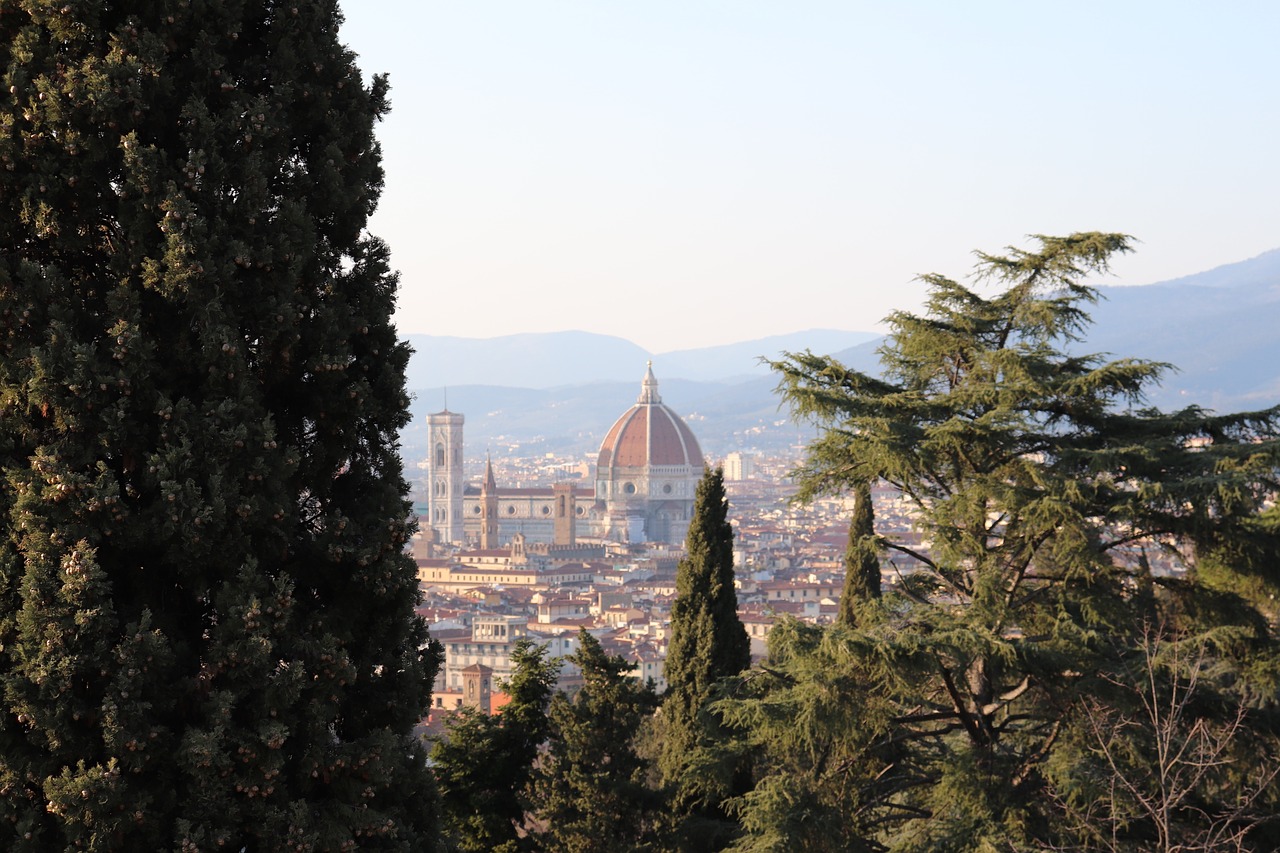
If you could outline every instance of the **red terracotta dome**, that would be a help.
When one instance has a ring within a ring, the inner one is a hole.
[[[650,364],[642,384],[642,391],[637,403],[620,416],[608,432],[601,446],[598,458],[598,476],[607,476],[605,472],[610,469],[688,466],[700,474],[704,464],[703,454],[694,435],[686,423],[661,401]]]
[[[676,543],[684,541],[695,502],[697,485],[703,474],[704,458],[697,440],[687,424],[661,401],[651,363],[646,371],[639,400],[619,418],[608,432],[600,448],[595,483],[596,509],[603,514],[605,538],[625,542],[650,541]]]

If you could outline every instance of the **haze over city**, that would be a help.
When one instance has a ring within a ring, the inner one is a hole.
[[[1262,2],[1218,5],[1086,2],[1065,8],[1038,4],[670,2],[591,4],[383,0],[346,6],[342,34],[365,74],[390,73],[393,110],[378,130],[385,154],[386,190],[370,228],[389,242],[402,279],[397,323],[401,332],[472,337],[576,329],[625,337],[654,352],[711,345],[816,327],[875,330],[887,312],[920,304],[919,273],[966,274],[974,249],[997,250],[1027,234],[1118,229],[1140,239],[1137,252],[1118,261],[1108,284],[1147,284],[1204,270],[1274,249],[1280,177],[1273,146],[1280,130],[1274,46],[1280,36],[1280,7]]]

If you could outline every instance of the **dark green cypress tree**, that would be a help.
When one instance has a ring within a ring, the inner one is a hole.
[[[855,624],[860,603],[881,598],[881,579],[879,555],[875,539],[874,516],[870,485],[864,481],[854,485],[854,508],[849,531],[849,538],[844,561],[846,574],[839,606],[839,621],[851,625]]]
[[[671,608],[671,626],[665,671],[668,686],[662,706],[663,772],[668,779],[680,777],[702,725],[698,717],[710,696],[713,684],[723,677],[735,675],[750,666],[750,641],[738,616],[733,565],[733,530],[727,518],[728,505],[721,469],[706,469],[696,491],[694,509],[686,540],[687,555],[677,567],[677,596]]]
[[[366,83],[338,37],[339,13],[333,0],[149,0],[60,3],[0,0],[4,103],[0,107],[0,791],[0,846],[7,850],[278,849],[426,849],[434,842],[429,775],[410,731],[426,709],[439,657],[413,607],[418,597],[413,565],[404,554],[410,508],[398,454],[396,431],[408,421],[403,375],[408,353],[390,322],[396,287],[385,246],[364,230],[383,183],[374,125],[387,108],[385,79]]]

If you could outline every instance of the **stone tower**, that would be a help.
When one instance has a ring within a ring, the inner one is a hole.
[[[462,670],[463,684],[463,706],[475,709],[488,716],[492,713],[491,702],[492,680],[493,670],[489,667],[479,664],[473,664]]]
[[[554,544],[572,546],[576,544],[576,504],[573,485],[567,482],[561,482],[553,484],[553,511],[554,525],[553,540]]]
[[[484,550],[495,549],[499,547],[498,534],[498,501],[497,488],[490,458],[486,458],[485,478],[481,487],[480,505],[483,517],[480,534],[479,549]]]
[[[429,490],[428,505],[429,525],[435,533],[435,541],[445,543],[463,541],[463,507],[464,485],[463,456],[463,433],[464,415],[446,410],[428,415],[428,444],[430,451],[428,468]]]

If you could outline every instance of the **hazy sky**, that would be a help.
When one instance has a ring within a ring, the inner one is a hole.
[[[1106,283],[1145,284],[1252,257],[1280,243],[1280,3],[1267,2],[827,2],[795,0],[345,0],[343,36],[366,73],[390,73],[393,111],[380,128],[388,183],[371,229],[389,242],[401,277],[400,332],[487,338],[511,333],[579,329],[624,337],[657,353],[813,328],[873,330],[888,311],[921,305],[920,272],[963,276],[972,268],[972,249],[996,250],[1031,234],[1116,229],[1143,241]]]

